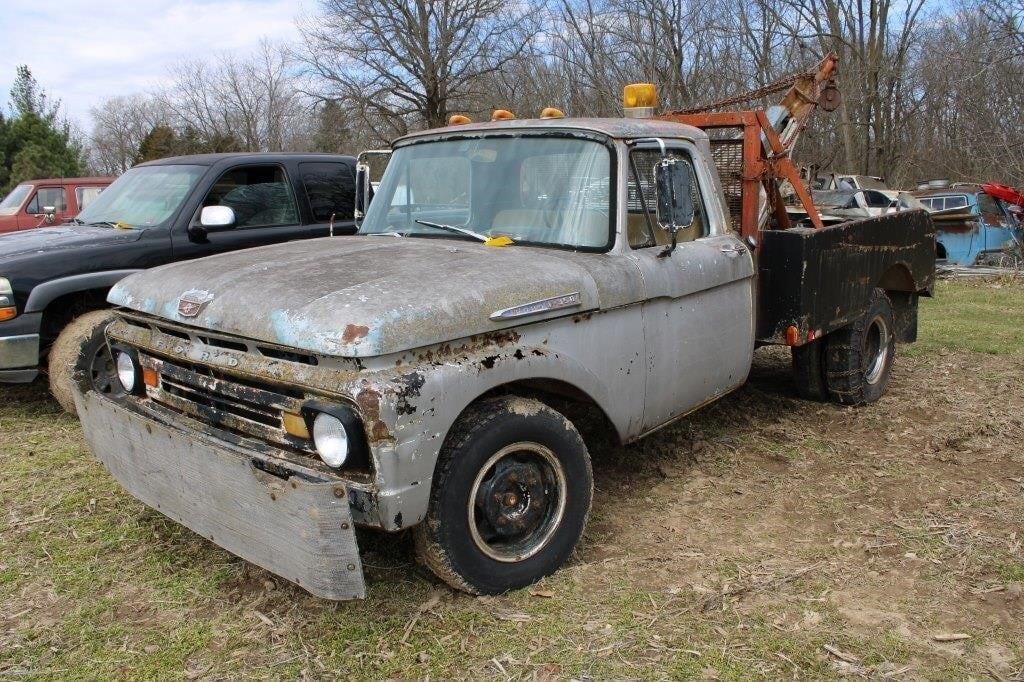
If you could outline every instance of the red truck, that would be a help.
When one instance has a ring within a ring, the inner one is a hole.
[[[115,180],[111,177],[80,177],[74,178],[29,180],[18,184],[0,203],[0,233],[4,233],[63,223],[74,217]]]

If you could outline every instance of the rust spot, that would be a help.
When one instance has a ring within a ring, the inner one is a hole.
[[[576,323],[589,320],[593,316],[593,312],[585,312],[587,313],[578,314],[573,316],[573,322]]]
[[[358,341],[365,337],[369,332],[369,327],[365,325],[360,325],[348,324],[345,328],[342,337],[342,341],[347,344],[350,344]]]
[[[380,410],[380,393],[371,387],[369,387],[367,382],[364,382],[362,390],[356,395],[356,403],[361,413],[367,421],[373,422],[379,420]]]
[[[390,440],[392,437],[386,425],[377,419],[373,424],[370,430],[371,442],[378,442],[388,440]]]

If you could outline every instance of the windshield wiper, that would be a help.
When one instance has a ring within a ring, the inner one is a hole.
[[[444,230],[471,237],[483,242],[487,242],[491,237],[468,229],[456,226],[439,223],[418,219],[414,219],[414,222],[430,227]]]
[[[367,236],[383,236],[404,237],[407,235],[401,232],[393,231],[388,231],[386,232],[381,232],[375,233],[371,232],[365,233],[361,233]]]

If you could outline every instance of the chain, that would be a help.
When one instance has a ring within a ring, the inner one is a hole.
[[[780,91],[791,86],[804,77],[813,77],[817,74],[812,71],[792,75],[784,77],[757,89],[753,90],[697,107],[669,112],[670,115],[681,115],[701,113],[755,100]]]

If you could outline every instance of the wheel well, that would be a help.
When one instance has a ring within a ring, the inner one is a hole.
[[[536,399],[564,415],[578,430],[592,454],[598,448],[607,448],[610,443],[619,444],[621,440],[613,424],[599,404],[583,390],[565,381],[547,378],[532,378],[507,383],[494,387],[477,398],[467,405],[463,412],[479,402],[493,397],[511,395]]]
[[[68,323],[84,313],[110,307],[106,300],[108,288],[100,288],[66,294],[55,299],[49,303],[43,312],[41,327],[41,342],[44,347],[49,347]]]
[[[877,286],[888,291],[895,291],[911,293],[916,292],[917,288],[912,275],[908,267],[901,263],[897,263],[889,268],[882,276],[879,281]]]

